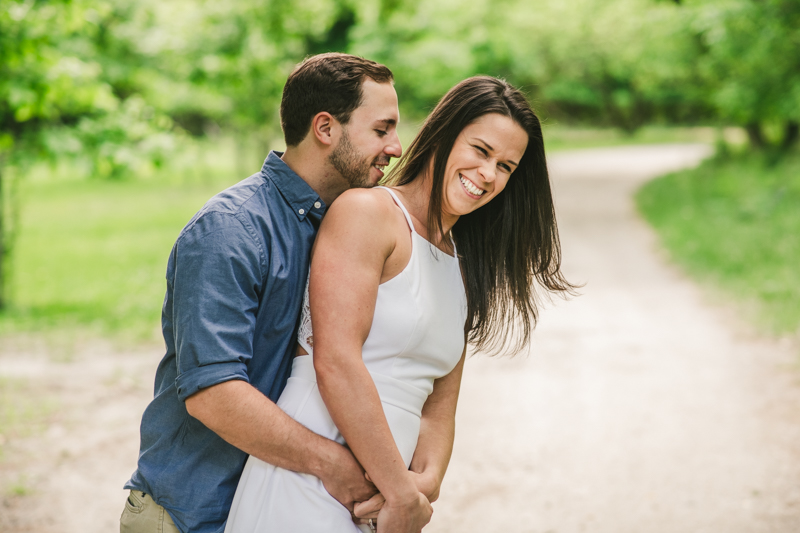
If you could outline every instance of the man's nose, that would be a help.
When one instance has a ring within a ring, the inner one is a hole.
[[[384,149],[384,153],[392,157],[399,158],[402,154],[402,147],[398,136],[396,130],[392,132],[389,141]]]

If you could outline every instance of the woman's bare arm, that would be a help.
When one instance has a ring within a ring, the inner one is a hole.
[[[393,438],[374,383],[363,362],[362,348],[371,328],[378,288],[386,265],[395,250],[398,238],[408,234],[397,222],[398,210],[376,191],[352,190],[342,195],[328,212],[316,240],[311,270],[310,297],[314,337],[314,361],[320,393],[334,421],[354,454],[387,501],[379,516],[382,531],[418,531],[429,521],[432,510],[428,501],[417,489],[412,473],[408,471]]]
[[[416,487],[432,502],[438,499],[440,487],[452,453],[455,431],[455,416],[466,352],[466,346],[460,360],[451,372],[435,381],[433,391],[426,401],[422,411],[420,435],[410,467],[415,476]],[[376,517],[384,502],[383,494],[378,493],[369,500],[355,505],[354,513],[357,517],[365,519]]]
[[[416,449],[409,469],[421,476],[417,483],[418,487],[432,502],[438,499],[440,487],[451,457],[455,433],[455,417],[466,351],[466,347],[460,361],[450,373],[435,381],[433,391],[426,401],[422,411],[420,435]]]

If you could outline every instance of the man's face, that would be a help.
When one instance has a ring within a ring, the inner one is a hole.
[[[371,187],[376,185],[384,175],[384,168],[389,162],[391,157],[401,157],[402,150],[396,130],[399,114],[396,92],[390,83],[378,83],[368,78],[363,83],[363,103],[353,111],[347,125],[342,125],[342,131],[339,141],[328,158],[330,163],[342,176],[351,187]]]

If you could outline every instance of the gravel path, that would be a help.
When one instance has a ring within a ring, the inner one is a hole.
[[[675,145],[594,150],[556,154],[551,165],[563,246],[564,268],[570,280],[586,284],[580,297],[545,311],[529,354],[507,359],[475,357],[467,363],[460,402],[454,455],[429,532],[634,533],[788,533],[800,531],[800,388],[795,346],[757,338],[725,310],[709,305],[707,297],[664,259],[654,235],[635,213],[631,196],[642,182],[666,171],[693,164],[709,153],[703,145]]]
[[[475,357],[468,361],[459,407],[457,447],[428,533],[519,531],[535,533],[747,533],[800,531],[800,380],[794,344],[759,338],[725,309],[709,304],[708,298],[662,257],[653,234],[635,214],[630,195],[645,179],[697,162],[709,152],[703,145],[674,145],[593,150],[558,154],[550,159],[563,244],[565,270],[572,281],[586,283],[580,297],[545,310],[530,352],[511,359]],[[0,379],[17,392],[0,400],[28,395],[33,410],[51,410],[47,427],[27,438],[0,440],[0,532],[87,533],[115,531],[125,495],[121,487],[135,466],[140,416],[152,392],[152,377],[161,353],[159,346],[125,349],[96,340],[77,343],[75,351],[59,353],[53,340],[6,338],[0,348]]]

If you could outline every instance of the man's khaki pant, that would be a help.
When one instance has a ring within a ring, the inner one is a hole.
[[[120,519],[120,533],[180,533],[167,511],[159,505],[148,495],[140,491],[132,490],[126,502],[125,507]]]

